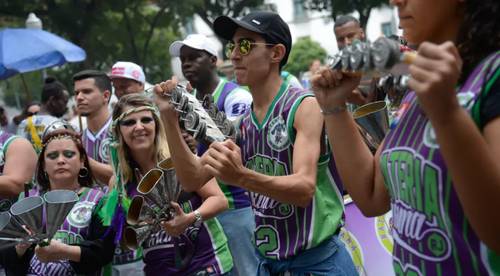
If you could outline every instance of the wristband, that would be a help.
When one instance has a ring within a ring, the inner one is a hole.
[[[197,210],[196,210],[193,212],[195,217],[195,222],[192,224],[196,227],[200,227],[203,221],[201,213]]]
[[[341,105],[326,109],[321,109],[321,113],[325,116],[329,115],[333,115],[344,111],[347,110],[346,105]]]

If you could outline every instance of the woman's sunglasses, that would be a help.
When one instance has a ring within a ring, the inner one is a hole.
[[[249,54],[252,48],[252,45],[257,45],[274,46],[275,44],[264,43],[260,42],[252,42],[251,40],[247,39],[240,39],[238,42],[238,50],[240,55],[244,56]],[[231,57],[232,53],[236,47],[235,43],[231,41],[230,40],[226,46],[226,50],[225,52],[227,57]]]
[[[136,124],[137,122],[137,120],[135,119],[125,119],[127,120],[122,120],[120,123],[120,125],[127,127],[130,127]],[[150,117],[141,117],[139,120],[141,123],[142,124],[144,125],[152,123],[154,120],[154,118]]]

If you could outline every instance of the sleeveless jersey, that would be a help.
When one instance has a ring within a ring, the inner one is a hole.
[[[432,126],[420,107],[415,92],[410,92],[404,100],[401,107],[404,112],[395,120],[399,122],[386,136],[380,159],[381,166],[385,182],[391,197],[391,203],[393,218],[393,236],[394,240],[393,263],[396,275],[487,275],[495,269],[499,273],[500,259],[484,246],[474,232],[467,218],[454,188],[454,184],[443,157]],[[500,51],[478,65],[462,87],[458,89],[457,97],[461,106],[469,111],[475,104],[492,72],[500,73]]]
[[[145,270],[146,275],[193,275],[201,271],[208,273],[202,275],[220,275],[230,271],[233,265],[231,256],[223,230],[216,218],[212,218],[203,222],[199,230],[197,238],[191,241],[186,237],[193,234],[194,228],[191,226],[186,229],[185,235],[181,235],[180,252],[185,254],[189,251],[194,251],[194,255],[191,261],[184,270],[177,269],[175,265],[175,260],[174,239],[163,230],[153,234],[143,243]],[[188,200],[180,205],[186,213],[196,210],[202,203],[201,197],[195,194]]]
[[[299,254],[305,250],[315,247],[335,234],[341,224],[343,209],[342,197],[335,181],[340,179],[330,165],[330,153],[326,144],[326,136],[320,140],[322,146],[317,168],[316,188],[314,196],[310,204],[305,208],[279,202],[271,198],[254,192],[250,192],[251,200],[255,215],[256,227],[254,234],[255,245],[262,256],[272,259],[282,260]],[[296,111],[304,98],[314,96],[304,90],[292,87],[284,81],[268,110],[263,122],[259,123],[251,110],[246,112],[240,123],[241,138],[239,142],[241,149],[243,162],[247,168],[271,176],[281,176],[293,174],[293,154],[296,131],[293,126]]]
[[[101,163],[109,164],[109,145],[111,140],[111,136],[110,125],[112,121],[111,115],[104,125],[95,135],[87,128],[83,133],[82,138],[82,142],[88,156],[93,159]]]
[[[98,211],[96,208],[104,194],[99,189],[91,188],[84,188],[84,190],[79,196],[79,201],[76,203],[53,238],[65,244],[78,244],[87,239],[90,231],[92,216]],[[42,275],[46,276],[57,275],[74,275],[76,274],[68,260],[60,260],[56,262],[42,263],[34,254],[30,261],[27,275]],[[38,196],[40,192],[36,189],[33,189],[28,193],[32,196]],[[97,271],[95,275],[100,274]]]
[[[227,114],[242,115],[249,107],[249,103],[242,101],[238,101],[238,95],[233,95],[236,99],[230,107],[231,111],[225,110],[227,95],[235,93],[244,93],[249,94],[249,92],[240,88],[237,84],[221,79],[218,85],[212,94],[215,103],[220,111],[222,111]],[[244,208],[250,206],[250,200],[245,189],[238,187],[224,184],[221,180],[217,180],[219,186],[227,198],[229,209],[235,209]],[[208,149],[205,144],[199,144],[197,150],[199,157]],[[240,99],[247,99],[239,96]]]

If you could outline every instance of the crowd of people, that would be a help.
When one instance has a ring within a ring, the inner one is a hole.
[[[206,36],[193,34],[171,44],[169,50],[171,56],[180,58],[182,73],[189,85],[187,90],[201,101],[211,96],[214,103],[234,125],[239,135],[234,139],[209,143],[194,138],[184,129],[179,110],[171,101],[172,91],[180,85],[174,76],[145,91],[146,77],[141,67],[131,62],[117,61],[108,73],[95,70],[83,70],[73,76],[74,101],[79,118],[71,123],[61,119],[66,111],[70,94],[65,86],[53,78],[47,79],[42,90],[40,103],[30,103],[20,115],[14,118],[14,127],[1,118],[3,129],[0,134],[0,211],[5,212],[19,199],[60,189],[74,191],[80,198],[48,245],[23,242],[0,248],[0,266],[6,275],[355,275],[372,272],[360,269],[341,237],[346,219],[343,196],[348,195],[367,218],[391,212],[392,262],[394,275],[500,275],[500,221],[493,210],[500,210],[500,125],[500,35],[496,13],[500,8],[498,1],[486,0],[479,5],[471,0],[390,0],[397,7],[404,39],[415,53],[409,69],[408,87],[399,93],[389,130],[378,147],[370,149],[352,114],[352,108],[390,99],[391,95],[379,86],[380,79],[322,66],[319,60],[313,61],[302,82],[284,70],[293,43],[288,24],[276,12],[254,11],[239,19],[221,15],[212,23],[216,35],[228,41],[225,53],[232,62],[232,78],[220,77],[217,71],[218,52]],[[138,242],[133,246],[126,240],[127,218],[132,199],[140,195],[138,188],[142,178],[164,162],[171,162],[181,189],[178,200],[170,202],[165,218],[154,231],[145,224],[135,230]],[[358,20],[350,15],[337,18],[333,32],[340,50],[366,38]],[[117,103],[109,105],[114,93]]]

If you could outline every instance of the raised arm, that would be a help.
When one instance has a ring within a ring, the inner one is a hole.
[[[240,149],[236,144],[229,140],[222,143],[214,143],[203,157],[203,161],[207,170],[226,183],[244,188],[245,189],[265,195],[284,203],[288,203],[302,207],[307,207],[314,195],[316,183],[317,167],[317,163],[319,159],[321,135],[323,122],[317,102],[311,96],[303,100],[295,114],[294,127],[296,131],[296,136],[293,153],[293,172],[285,176],[270,176],[245,168],[242,163]]]
[[[5,158],[5,162],[3,174],[0,177],[0,195],[3,197],[14,197],[23,191],[24,183],[28,182],[31,180],[35,170],[37,159],[36,154],[31,144],[25,138],[15,138],[8,147]]]
[[[359,82],[359,78],[351,78],[338,71],[333,71],[327,68],[324,68],[314,75],[311,81],[317,99],[323,111],[328,136],[338,170],[342,180],[343,184],[358,207],[367,216],[376,216],[385,213],[390,207],[389,195],[385,186],[381,173],[378,160],[379,152],[374,157],[364,142],[351,115],[345,108],[347,98],[357,86]]]
[[[172,80],[169,80],[155,86],[155,101],[161,113],[161,119],[165,127],[166,134],[171,155],[173,161],[177,176],[185,191],[194,191],[198,189],[212,178],[212,177],[202,166],[198,157],[192,153],[187,144],[184,140],[180,129],[178,115],[173,106],[169,101],[169,97],[165,95],[175,88],[176,82]]]

